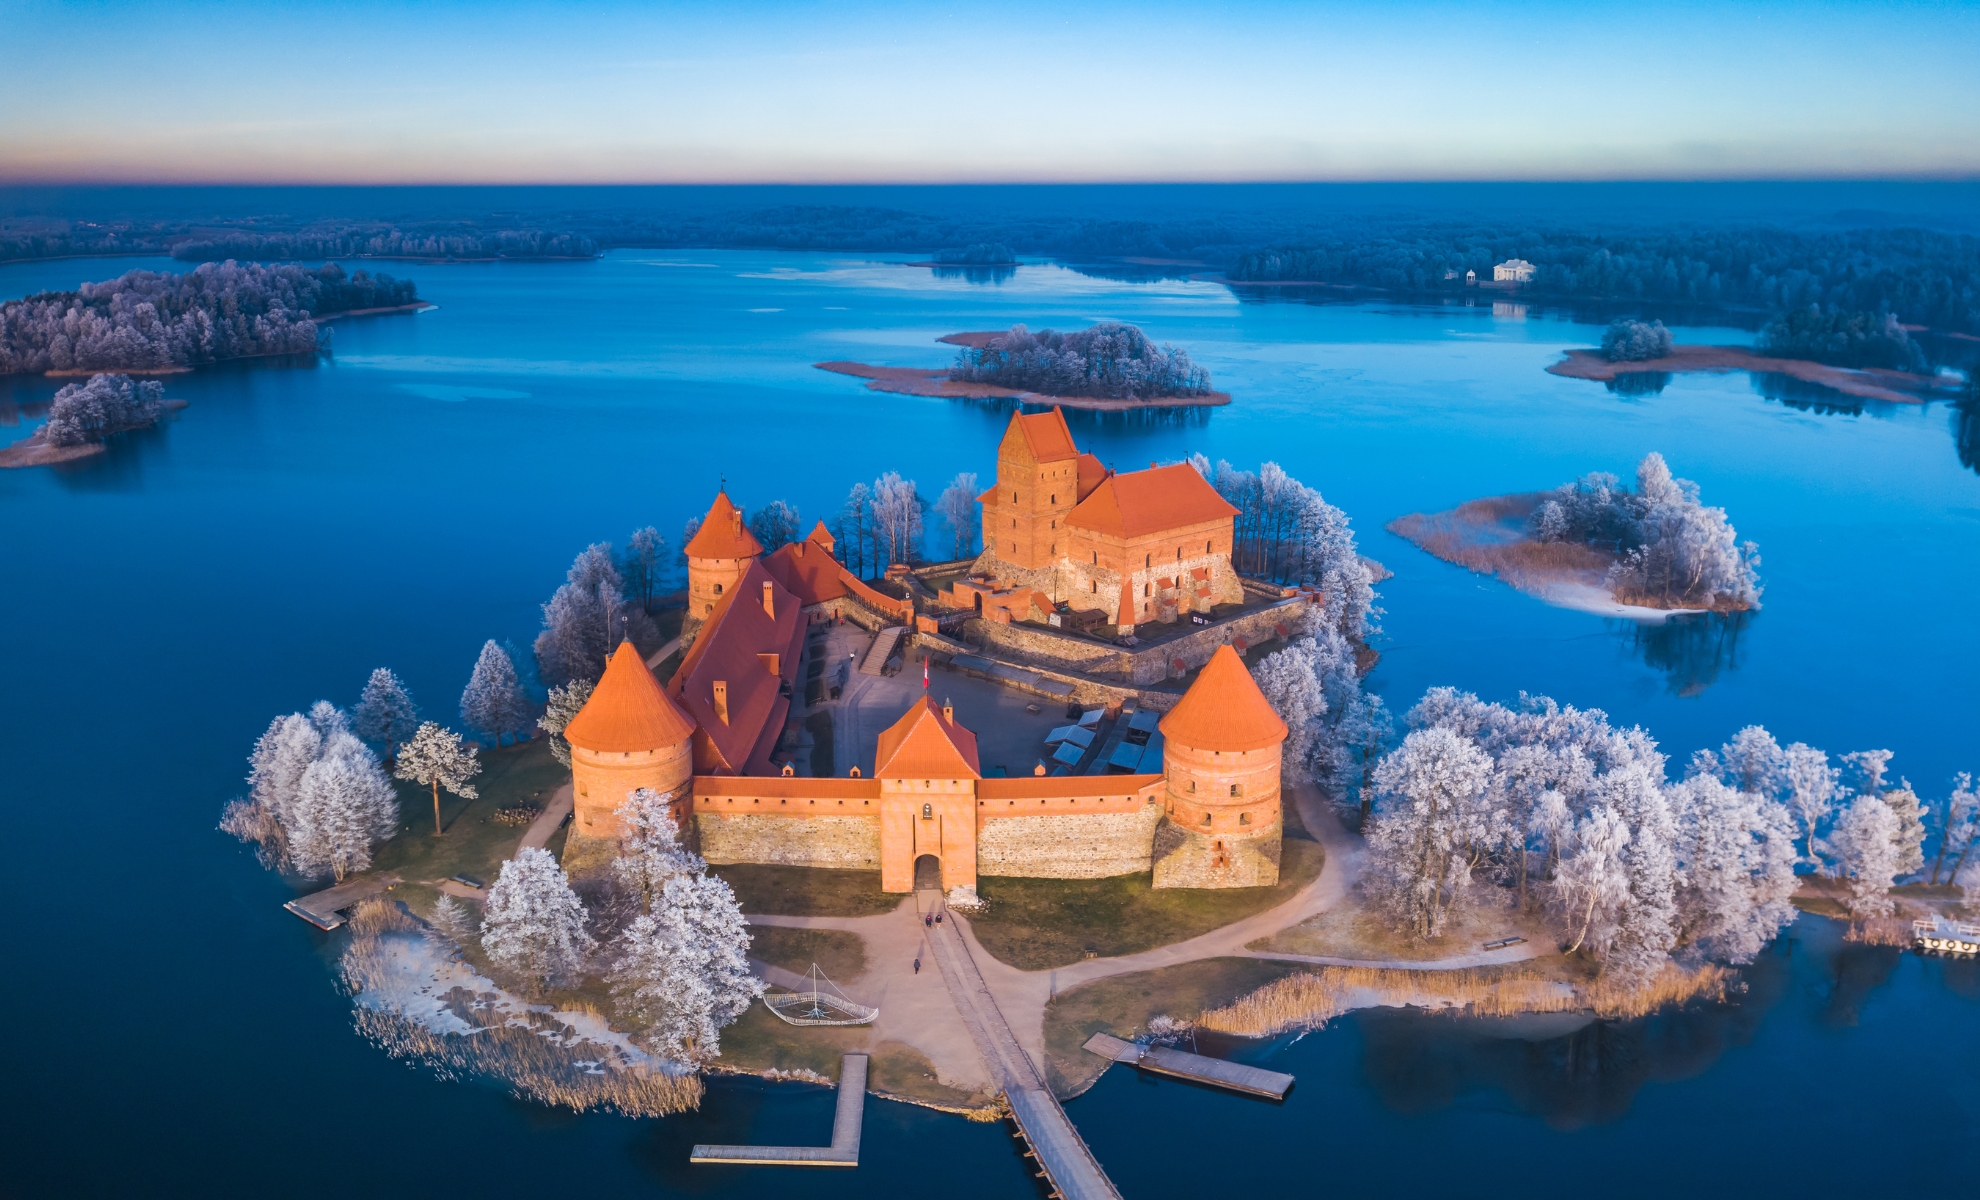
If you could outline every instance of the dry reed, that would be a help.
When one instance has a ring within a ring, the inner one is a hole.
[[[698,1109],[704,1091],[697,1074],[673,1074],[659,1066],[627,1059],[617,1047],[587,1040],[549,1014],[528,1009],[492,1013],[493,995],[458,987],[442,998],[451,1011],[475,1028],[469,1033],[438,1032],[417,1019],[360,1004],[355,1013],[355,1028],[392,1057],[416,1062],[446,1079],[487,1078],[506,1083],[518,1097],[580,1111],[603,1109],[644,1118]],[[426,927],[395,903],[375,899],[357,907],[348,925],[353,939],[340,964],[345,982],[356,994],[384,978],[383,936],[426,933]],[[569,1005],[594,1012],[591,1005]]]
[[[1602,1017],[1631,1018],[1694,1000],[1723,1001],[1734,973],[1714,965],[1687,972],[1672,966],[1644,986],[1625,986],[1602,980],[1576,986],[1532,971],[1476,968],[1442,971],[1327,966],[1271,983],[1227,1005],[1203,1012],[1195,1021],[1202,1028],[1251,1038],[1316,1028],[1354,1008],[1384,1005],[1463,1009],[1476,1016],[1504,1016],[1556,1012],[1589,1012]]]

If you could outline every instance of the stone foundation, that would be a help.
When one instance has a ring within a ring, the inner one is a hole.
[[[1158,888],[1223,888],[1272,886],[1278,883],[1282,841],[1282,824],[1239,836],[1227,834],[1204,835],[1164,821],[1154,836],[1153,887]]]
[[[1084,879],[1145,872],[1150,869],[1155,831],[1162,822],[1161,806],[1149,803],[1142,812],[1128,813],[1006,817],[984,819],[977,840],[977,870],[979,875],[1039,878]]]
[[[698,813],[695,817],[701,855],[712,864],[748,863],[878,871],[881,864],[879,822],[876,816],[793,817],[747,814]]]

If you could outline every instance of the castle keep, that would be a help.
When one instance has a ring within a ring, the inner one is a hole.
[[[924,694],[878,736],[872,777],[802,778],[772,758],[790,719],[810,625],[843,616],[870,627],[917,624],[914,603],[879,593],[842,568],[822,522],[806,538],[766,555],[725,493],[719,495],[685,551],[689,566],[687,654],[669,683],[659,683],[629,642],[616,650],[588,702],[563,731],[572,748],[575,838],[606,841],[622,834],[616,810],[634,789],[648,788],[668,799],[685,834],[709,861],[878,870],[885,891],[904,892],[937,879],[951,894],[972,895],[980,875],[1083,879],[1151,871],[1155,887],[1244,887],[1277,883],[1281,836],[1280,753],[1287,731],[1231,645],[1218,646],[1179,701],[1158,721],[1160,773],[1152,773],[1154,744],[1134,774],[985,775],[974,732]],[[1061,413],[1014,416],[999,448],[998,485],[982,496],[985,551],[952,594],[981,600],[1033,589],[1046,606],[1098,613],[1121,630],[1243,598],[1230,558],[1234,510],[1188,465],[1116,475],[1076,448]]]

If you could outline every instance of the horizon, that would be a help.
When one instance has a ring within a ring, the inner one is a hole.
[[[566,12],[528,3],[420,7],[192,4],[165,11],[119,1],[104,5],[16,4],[0,96],[15,117],[0,134],[0,180],[11,186],[838,186],[1136,184],[1972,181],[1980,178],[1980,75],[1962,68],[1980,51],[1980,10],[1951,4],[1670,6],[1647,18],[1636,6],[1546,4],[1494,11],[1437,3],[1335,5],[1323,13],[1258,1],[1209,15],[1186,3],[1064,11],[1024,4],[988,20],[867,3],[850,9],[784,2],[742,19],[684,4],[650,8],[613,3]]]

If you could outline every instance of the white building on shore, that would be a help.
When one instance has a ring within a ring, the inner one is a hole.
[[[1536,271],[1535,265],[1525,260],[1515,258],[1494,266],[1494,281],[1522,283],[1533,281]]]

